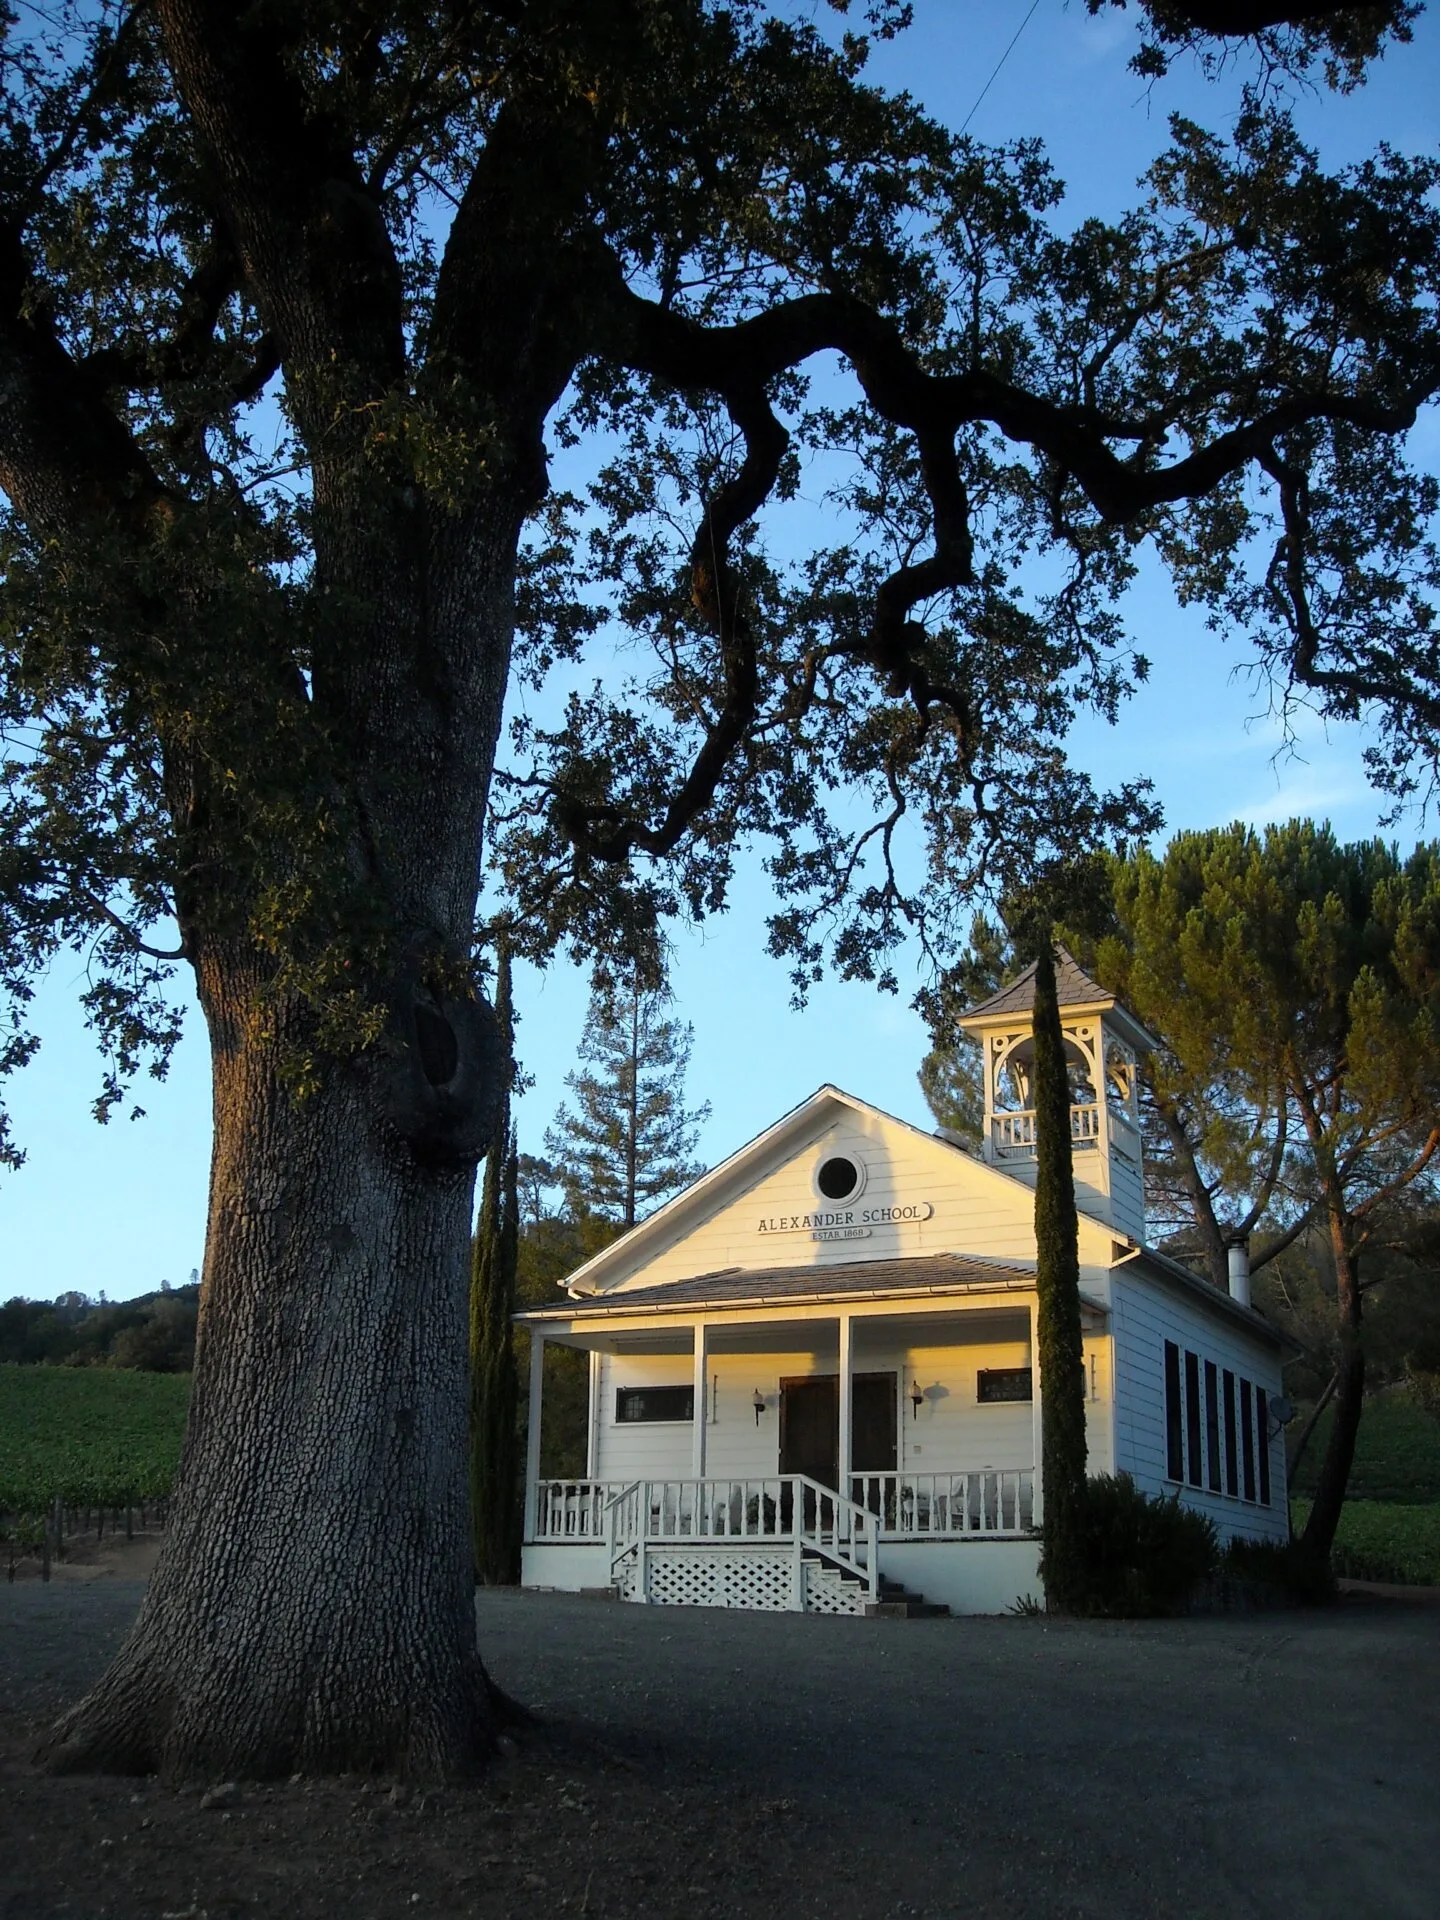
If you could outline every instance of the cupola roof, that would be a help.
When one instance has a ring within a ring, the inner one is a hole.
[[[1118,1002],[1114,994],[1091,977],[1063,945],[1056,944],[1056,984],[1058,1005],[1063,1009],[1084,1008],[1113,1013],[1114,1024],[1125,1031],[1125,1037],[1140,1050],[1152,1050],[1156,1044],[1154,1037]],[[1034,1013],[1036,962],[1032,962],[1010,983],[960,1015],[958,1024],[965,1029],[978,1028]]]

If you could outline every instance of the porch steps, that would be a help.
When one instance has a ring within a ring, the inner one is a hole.
[[[880,1599],[872,1603],[864,1597],[868,1590],[864,1581],[846,1570],[826,1565],[823,1577],[838,1595],[843,1594],[846,1602],[833,1610],[851,1612],[870,1618],[929,1618],[950,1617],[949,1605],[927,1602],[921,1594],[912,1592],[902,1584],[881,1574],[879,1586]],[[807,1552],[806,1559],[813,1566],[820,1565],[819,1557]]]
[[[932,1618],[949,1617],[950,1607],[944,1604],[927,1602],[921,1594],[912,1592],[901,1584],[881,1576],[879,1601],[865,1604],[864,1615],[870,1618]]]

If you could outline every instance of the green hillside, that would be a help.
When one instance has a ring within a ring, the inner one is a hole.
[[[178,1462],[190,1393],[190,1376],[111,1369],[0,1364],[0,1512],[37,1513],[59,1494],[67,1505],[119,1505],[161,1495],[169,1491]]]
[[[1347,1492],[1347,1502],[1375,1502],[1417,1505],[1440,1502],[1440,1421],[1424,1411],[1405,1388],[1390,1389],[1367,1400],[1359,1431],[1356,1455]],[[1327,1408],[1311,1440],[1299,1474],[1292,1479],[1293,1493],[1311,1496],[1330,1431],[1331,1412]],[[1293,1435],[1303,1424],[1303,1415],[1291,1429]]]
[[[1343,1510],[1332,1556],[1333,1568],[1343,1577],[1393,1583],[1440,1587],[1440,1504],[1408,1505],[1385,1501],[1347,1501]],[[1297,1498],[1292,1503],[1292,1520],[1297,1533],[1302,1530],[1310,1510],[1310,1501]]]

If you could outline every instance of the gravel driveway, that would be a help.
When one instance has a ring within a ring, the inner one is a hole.
[[[435,1892],[435,1912],[731,1913],[1264,1916],[1436,1917],[1440,1903],[1440,1609],[1351,1600],[1328,1612],[1153,1623],[1084,1624],[1033,1619],[878,1621],[635,1607],[495,1590],[478,1597],[482,1643],[495,1678],[545,1716],[549,1735],[509,1771],[515,1814],[584,1804],[591,1813],[568,1868],[516,1878],[505,1896]],[[9,1716],[33,1721],[97,1670],[133,1611],[140,1589],[125,1581],[0,1587],[0,1692]],[[345,1901],[347,1912],[432,1911],[430,1893],[409,1905]],[[56,1902],[54,1912],[161,1913],[160,1904],[87,1908]],[[307,1904],[299,1882],[286,1893],[286,1914],[342,1910]],[[244,1910],[270,1911],[258,1891]]]
[[[706,1761],[796,1803],[822,1852],[864,1837],[880,1862],[903,1853],[927,1901],[969,1886],[991,1898],[1048,1886],[1062,1906],[1097,1913],[1440,1916],[1440,1610],[1383,1603],[1238,1619],[1103,1624],[1017,1619],[883,1621],[633,1607],[491,1592],[481,1597],[481,1629],[496,1675],[519,1695],[663,1755],[668,1769]]]

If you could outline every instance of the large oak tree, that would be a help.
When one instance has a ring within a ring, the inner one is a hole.
[[[1440,696],[1428,623],[1430,486],[1405,466],[1403,437],[1440,382],[1434,164],[1388,153],[1331,178],[1262,88],[1224,138],[1182,122],[1129,218],[1063,225],[1057,185],[1032,142],[988,151],[866,84],[867,41],[758,4],[687,0],[87,1],[4,18],[0,186],[0,485],[8,501],[0,708],[10,745],[0,827],[0,953],[15,1012],[1,1065],[28,1057],[23,1005],[36,971],[64,944],[89,953],[88,1007],[114,1062],[103,1103],[173,1031],[162,983],[176,963],[191,969],[212,1045],[215,1137],[195,1398],[165,1552],[120,1658],[56,1734],[56,1764],[253,1775],[371,1765],[447,1774],[485,1752],[492,1713],[475,1640],[466,1498],[466,1260],[475,1166],[495,1132],[506,1065],[475,966],[482,846],[516,952],[652,952],[667,913],[719,910],[737,848],[768,835],[779,950],[883,975],[889,944],[987,873],[1023,883],[1029,863],[1146,818],[1143,792],[1095,795],[1060,746],[1077,701],[1111,709],[1136,671],[1111,605],[1149,539],[1187,593],[1247,628],[1284,687],[1378,723],[1377,771],[1401,791],[1434,767]],[[1270,62],[1320,57],[1345,84],[1407,9],[1392,5],[1266,27]],[[506,695],[580,656],[610,615],[636,643],[599,685],[518,713],[497,783]],[[761,510],[792,497],[812,453],[834,489],[820,552],[788,565],[761,545]],[[586,500],[548,495],[546,438],[590,441],[599,470]],[[1156,57],[1229,18],[1156,1]],[[909,821],[943,885],[905,882]]]

